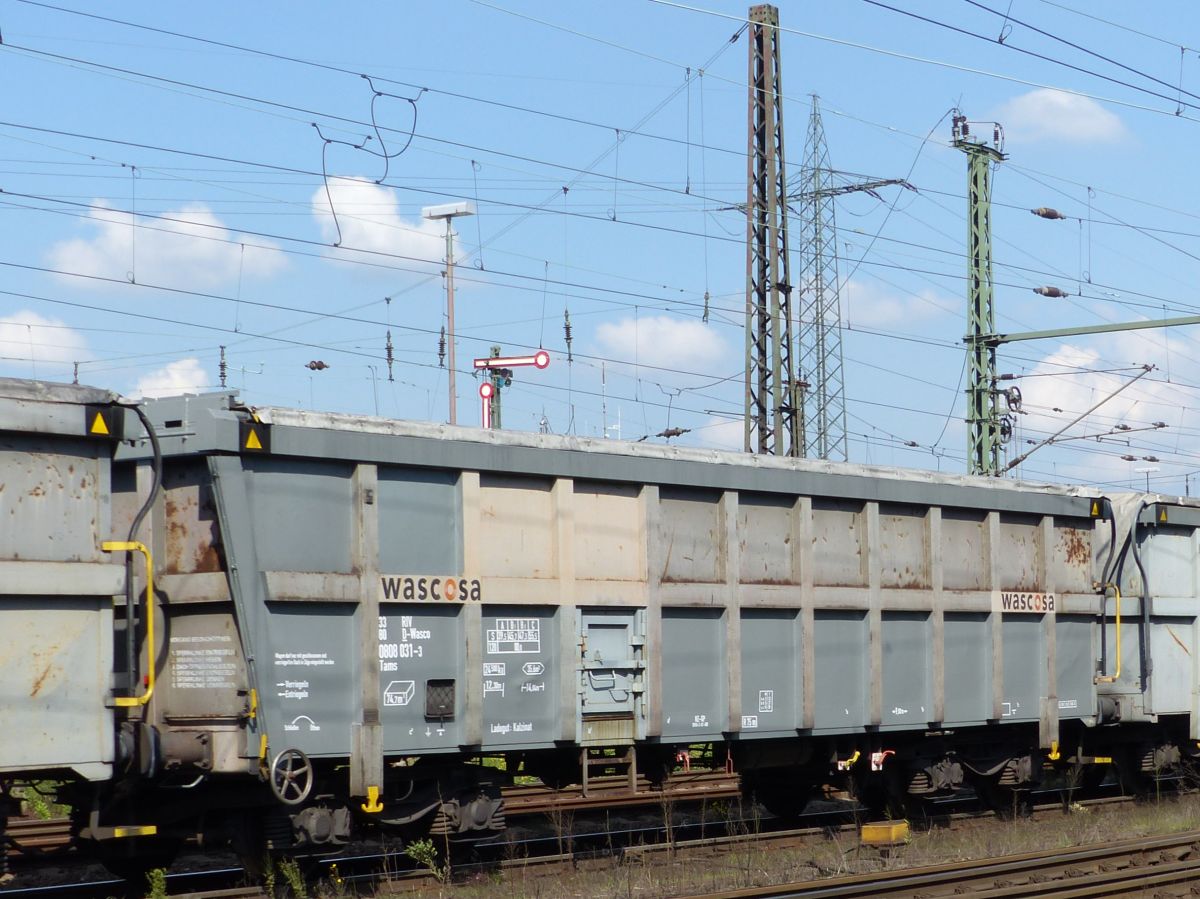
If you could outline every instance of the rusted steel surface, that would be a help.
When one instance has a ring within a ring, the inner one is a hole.
[[[211,487],[204,479],[202,466],[195,464],[171,466],[164,473],[164,498],[163,507],[167,534],[164,574],[219,572],[223,570],[216,517],[216,509]]]
[[[7,838],[6,853],[10,859],[33,855],[40,856],[63,852],[71,847],[70,819],[66,818],[40,819],[23,818],[10,820],[5,830]]]
[[[504,789],[505,812],[509,815],[528,815],[551,811],[581,810],[585,809],[660,805],[664,802],[689,802],[734,798],[740,795],[738,776],[719,772],[703,772],[672,777],[660,787],[653,786],[643,777],[639,777],[636,790],[630,791],[626,776],[596,778],[589,781],[588,796],[584,797],[579,786],[558,791],[542,786],[517,786]]]

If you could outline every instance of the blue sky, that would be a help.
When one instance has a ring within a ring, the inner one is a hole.
[[[629,1],[561,5],[510,0],[388,4],[40,4],[3,0],[1,63],[7,88],[0,120],[0,208],[7,238],[0,254],[0,375],[80,381],[135,395],[218,388],[220,347],[226,347],[226,381],[246,402],[446,421],[448,376],[437,351],[445,316],[443,225],[422,220],[422,206],[469,201],[479,214],[456,220],[458,419],[473,426],[481,414],[470,362],[498,344],[507,355],[549,349],[549,369],[520,371],[503,398],[505,427],[630,439],[686,427],[681,444],[741,448],[745,226],[734,206],[746,199],[746,69],[745,4]],[[1007,160],[995,171],[993,227],[998,330],[1017,331],[1194,314],[1200,225],[1192,162],[1200,108],[1200,15],[1192,5],[1033,0],[782,3],[782,76],[789,172],[799,174],[812,93],[820,96],[832,167],[873,178],[907,178],[917,190],[848,195],[837,202],[850,460],[963,472],[966,159],[950,146],[950,109],[1005,126]],[[1037,451],[1019,470],[1026,479],[1151,487],[1182,494],[1199,468],[1200,331],[1192,328],[1007,345],[998,363],[1024,394],[1009,457],[1058,430],[1123,385],[1146,363],[1157,368],[1062,435],[1077,438]],[[1047,222],[1028,210],[1051,205],[1069,218]],[[1045,284],[1070,292],[1064,300],[1032,293]],[[572,361],[564,345],[564,315],[572,321]],[[792,252],[798,252],[804,224],[792,220]],[[384,350],[388,330],[395,350],[390,376]]]

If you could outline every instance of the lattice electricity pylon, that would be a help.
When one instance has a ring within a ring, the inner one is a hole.
[[[990,176],[992,167],[1004,159],[1001,127],[993,122],[992,142],[971,133],[971,123],[956,110],[952,120],[953,145],[968,156],[968,333],[965,340],[968,346],[969,362],[967,398],[968,454],[969,473],[995,476],[1001,473],[1000,457],[1004,436],[1001,417],[996,402],[996,344],[990,340],[995,335],[990,218]]]
[[[834,196],[857,189],[870,190],[866,185],[832,185],[828,152],[817,97],[813,95],[808,130],[802,189],[794,199],[800,203],[804,238],[800,251],[800,303],[798,348],[800,376],[810,386],[803,394],[803,454],[808,457],[846,461],[848,457],[837,246]]]
[[[792,351],[786,189],[778,8],[760,4],[749,10],[749,105],[747,227],[746,352],[744,447],[747,452],[799,456],[801,445],[797,431],[794,366]]]

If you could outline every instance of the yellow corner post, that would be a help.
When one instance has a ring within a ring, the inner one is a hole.
[[[146,692],[140,696],[116,697],[115,702],[116,707],[134,707],[147,704],[151,698],[155,689],[154,638],[154,605],[153,564],[151,552],[143,543],[134,541],[106,541],[101,544],[101,549],[106,552],[141,552],[145,558],[146,584],[144,605],[146,617],[147,664],[146,675]],[[131,610],[127,609],[127,626],[132,626]]]

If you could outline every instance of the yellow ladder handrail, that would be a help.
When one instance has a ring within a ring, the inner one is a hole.
[[[140,696],[116,697],[114,701],[117,707],[134,707],[146,705],[150,700],[155,690],[154,637],[154,606],[153,565],[151,552],[143,543],[134,541],[106,541],[101,544],[101,549],[106,552],[141,552],[145,559],[146,577],[145,600],[147,656],[146,691]],[[134,627],[132,609],[126,609],[126,627]]]

